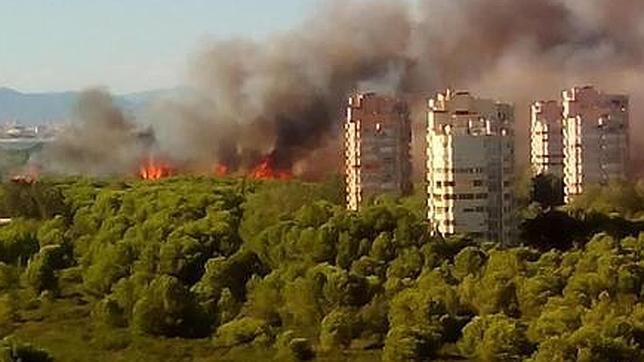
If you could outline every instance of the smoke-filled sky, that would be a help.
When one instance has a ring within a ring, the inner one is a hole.
[[[558,97],[562,88],[592,83],[608,92],[631,94],[633,140],[640,145],[642,102],[644,98],[644,4],[641,0],[420,0],[416,2],[377,0],[330,0],[320,2],[306,19],[290,30],[266,36],[262,40],[236,37],[214,40],[197,48],[190,58],[186,81],[196,92],[189,100],[157,104],[148,111],[161,154],[170,154],[177,163],[197,168],[222,162],[234,169],[248,169],[265,155],[271,155],[277,167],[309,173],[322,174],[336,171],[340,155],[338,134],[346,96],[354,90],[377,90],[400,95],[421,92],[433,93],[446,87],[468,88],[483,96],[507,100],[516,104],[519,145],[527,144],[528,103],[535,99]],[[75,158],[65,159],[69,169],[83,171]],[[104,97],[85,97],[89,101],[99,99],[104,104]],[[519,148],[520,155],[527,154],[525,148]],[[105,111],[99,117],[113,114]]]

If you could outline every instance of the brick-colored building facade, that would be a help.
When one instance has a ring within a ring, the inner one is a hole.
[[[567,200],[582,193],[586,184],[606,184],[609,180],[626,178],[629,158],[629,98],[625,95],[617,95],[605,94],[591,86],[577,87],[563,91],[563,125],[564,173],[565,194]]]
[[[412,191],[411,174],[410,146],[411,142],[411,126],[408,107],[406,102],[396,98],[370,93],[362,93],[349,96],[345,126],[345,159],[347,208],[351,210],[358,210],[363,202],[369,197],[384,194],[405,195]]]
[[[563,178],[563,160],[564,156],[563,145],[563,121],[562,119],[563,109],[560,103],[551,99],[550,101],[538,101],[533,103],[531,107],[531,163],[533,175],[548,174]]]

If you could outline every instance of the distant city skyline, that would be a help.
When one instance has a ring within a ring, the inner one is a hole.
[[[303,20],[316,0],[281,0],[274,2],[259,0],[237,0],[233,2],[221,0],[139,0],[135,1],[115,0],[84,1],[80,0],[53,1],[49,0],[0,0],[0,55],[0,87],[8,87],[25,92],[49,92],[75,90],[96,86],[107,87],[115,93],[128,93],[163,88],[172,88],[183,84],[190,56],[204,47],[209,39],[223,39],[233,37],[249,37],[260,39],[270,33],[288,30]]]

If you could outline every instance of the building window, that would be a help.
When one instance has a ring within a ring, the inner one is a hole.
[[[484,208],[482,207],[478,207],[474,208],[464,208],[463,211],[465,213],[482,213],[484,212]]]
[[[469,194],[458,194],[458,199],[461,200],[472,200],[476,197],[475,196],[474,194],[467,193]]]
[[[473,182],[473,186],[475,187],[479,187],[483,186],[483,181],[481,180],[474,180]]]

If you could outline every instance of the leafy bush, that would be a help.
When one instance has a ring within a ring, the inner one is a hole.
[[[215,345],[221,347],[232,347],[260,340],[262,342],[268,342],[270,335],[268,326],[265,321],[248,317],[244,317],[220,326],[215,335],[214,340]]]
[[[53,362],[54,360],[48,353],[46,350],[32,346],[33,345],[21,343],[9,338],[4,338],[0,343],[0,361],[5,362],[20,362],[24,361],[35,362]]]
[[[55,271],[63,267],[63,248],[59,245],[50,245],[44,247],[30,260],[25,273],[25,280],[27,284],[32,290],[38,294],[45,291],[58,292],[58,279]]]

